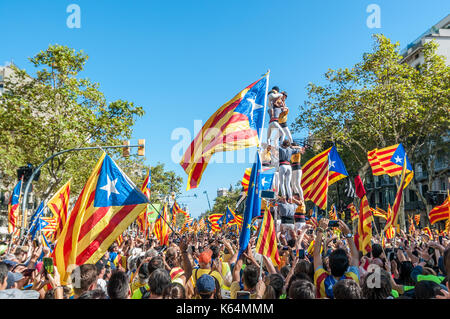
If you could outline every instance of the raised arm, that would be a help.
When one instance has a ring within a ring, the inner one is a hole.
[[[314,270],[318,270],[316,269],[322,266],[321,247],[323,236],[328,225],[328,219],[324,218],[323,218],[319,221],[319,225],[316,229],[317,234],[315,239],[313,248],[314,250],[313,256],[314,260]]]

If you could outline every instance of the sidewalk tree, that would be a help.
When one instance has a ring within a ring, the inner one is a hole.
[[[144,115],[143,108],[125,100],[108,101],[100,90],[100,84],[79,76],[89,58],[85,53],[59,45],[51,45],[46,49],[29,59],[35,69],[35,76],[13,65],[13,75],[5,80],[5,92],[0,98],[0,144],[8,146],[0,149],[0,170],[10,178],[10,185],[15,184],[16,168],[27,163],[38,164],[51,155],[64,149],[100,145],[121,145],[123,141],[131,138],[132,128],[136,119]],[[37,197],[46,198],[71,177],[73,178],[73,193],[78,194],[102,151],[83,151],[64,154],[55,158],[43,168],[39,182],[33,186]],[[121,154],[117,151],[108,151],[110,155]]]
[[[444,58],[436,54],[436,43],[430,42],[423,46],[424,63],[416,69],[402,62],[403,57],[398,52],[398,43],[393,43],[383,35],[374,35],[375,41],[373,51],[363,55],[362,61],[349,68],[330,70],[325,74],[325,83],[321,85],[310,83],[307,88],[308,97],[304,105],[300,106],[300,114],[296,120],[295,130],[308,129],[316,139],[338,143],[339,152],[349,172],[356,172],[363,178],[371,172],[366,153],[375,148],[381,148],[402,142],[412,164],[427,162],[425,168],[429,170],[428,182],[433,181],[439,174],[432,165],[438,153],[448,151],[448,143],[442,140],[448,137],[448,130],[450,122],[450,111],[448,107],[450,99],[450,68],[446,66]],[[425,204],[427,202],[420,192],[417,181],[413,181],[411,187]],[[400,224],[404,228],[404,213]]]

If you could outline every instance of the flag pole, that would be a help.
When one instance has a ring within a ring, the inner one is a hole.
[[[261,146],[261,139],[263,138],[263,134],[264,128],[265,118],[267,106],[268,93],[269,83],[270,74],[270,70],[269,68],[266,74],[267,79],[266,80],[266,88],[265,93],[264,106],[263,117],[262,126],[260,130],[260,137],[258,140],[258,146],[257,144],[258,150],[259,150]]]

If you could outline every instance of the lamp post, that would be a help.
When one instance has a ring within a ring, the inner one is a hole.
[[[208,195],[207,191],[206,190],[202,193],[206,194],[206,196],[208,203],[210,211],[212,210],[211,207]]]

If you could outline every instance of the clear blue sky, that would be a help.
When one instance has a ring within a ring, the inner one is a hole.
[[[321,82],[328,68],[349,67],[360,60],[363,53],[372,49],[372,33],[383,33],[404,47],[450,12],[450,1],[436,0],[431,4],[423,0],[325,1],[206,0],[186,1],[121,1],[41,0],[37,1],[0,1],[1,44],[0,49],[0,65],[12,60],[22,68],[33,71],[27,58],[55,43],[83,50],[90,56],[83,75],[99,83],[108,100],[125,99],[144,107],[147,114],[135,124],[133,137],[146,139],[147,162],[152,165],[161,162],[184,178],[183,190],[186,183],[186,175],[179,164],[171,160],[171,152],[177,141],[170,138],[175,128],[187,128],[194,137],[194,120],[206,121],[219,107],[270,68],[271,72],[270,86],[277,85],[289,93],[290,123],[298,115],[298,107],[306,98],[306,85],[310,82]],[[198,198],[180,198],[180,202],[188,205],[193,216],[197,216],[209,207],[202,191],[207,190],[212,204],[218,188],[233,185],[242,178],[245,168],[250,166],[254,157],[246,151],[246,163],[222,164],[210,164],[205,172],[199,188],[182,194],[187,195],[197,194]],[[66,26],[66,7],[73,2],[81,7],[81,29],[71,29]],[[369,29],[366,24],[368,5],[374,3],[381,7],[381,29]]]

